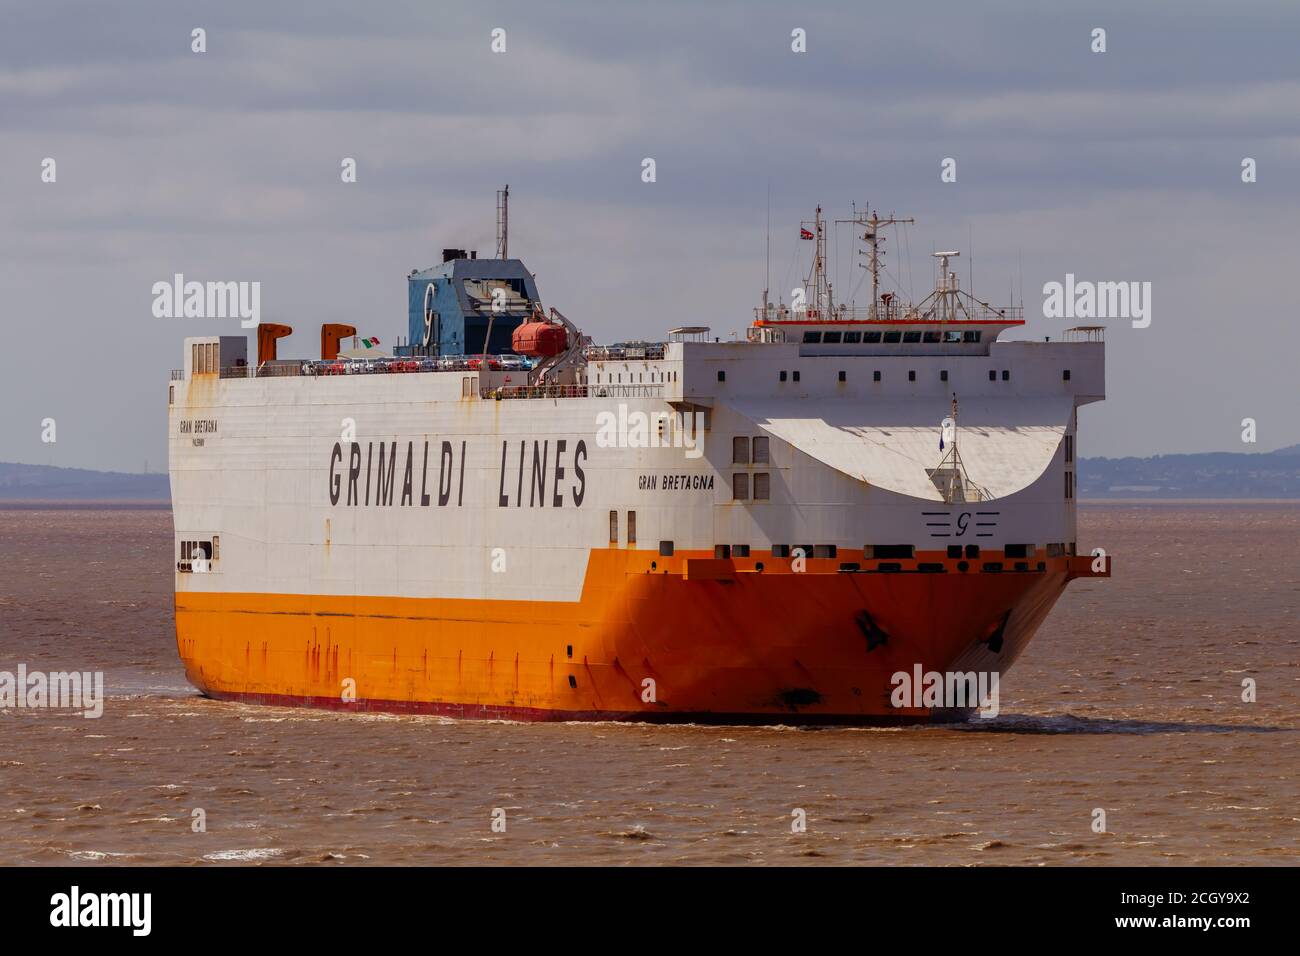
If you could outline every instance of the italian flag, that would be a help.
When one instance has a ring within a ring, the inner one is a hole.
[[[378,346],[380,341],[377,337],[372,337],[368,338],[364,338],[360,341],[365,348],[372,348]]]

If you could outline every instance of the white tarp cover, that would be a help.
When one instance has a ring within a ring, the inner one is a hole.
[[[926,471],[937,467],[945,452],[939,450],[942,419],[950,414],[949,401],[872,401],[739,399],[727,403],[759,426],[813,458],[852,477],[884,489],[922,499],[943,500]],[[957,437],[961,456],[970,480],[984,488],[992,497],[1003,497],[1027,487],[1046,470],[1062,439],[1074,408],[1072,397],[1027,397],[960,401]]]

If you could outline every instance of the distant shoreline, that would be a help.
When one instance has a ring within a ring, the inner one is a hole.
[[[0,511],[100,510],[171,510],[171,500],[159,499],[0,499]]]
[[[1079,506],[1091,507],[1107,505],[1273,505],[1300,506],[1300,498],[1252,498],[1230,497],[1208,498],[1162,498],[1158,497],[1136,498],[1117,498],[1100,497],[1096,498],[1078,498]]]
[[[0,499],[0,511],[130,510],[171,510],[170,500],[148,499]],[[1181,506],[1242,506],[1247,505],[1300,507],[1300,498],[1094,498],[1086,499],[1080,498],[1077,505],[1085,507],[1156,505]]]

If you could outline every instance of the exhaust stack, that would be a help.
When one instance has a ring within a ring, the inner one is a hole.
[[[356,335],[356,328],[349,325],[332,323],[326,323],[321,326],[321,359],[325,361],[332,361],[338,357],[340,341],[344,338]]]
[[[258,354],[258,366],[270,361],[275,361],[277,357],[277,340],[292,334],[292,328],[286,325],[267,323],[259,323],[257,330]]]

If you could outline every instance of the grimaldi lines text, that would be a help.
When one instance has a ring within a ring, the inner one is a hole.
[[[355,506],[464,506],[465,463],[469,441],[463,440],[456,447],[451,441],[434,442],[434,484],[430,484],[430,440],[365,443],[348,442],[345,462],[345,443],[335,442],[329,459],[329,499],[331,505]],[[581,507],[586,491],[586,477],[581,465],[588,455],[584,440],[549,439],[528,441],[524,439],[513,450],[510,441],[502,440],[497,501],[500,507],[523,506],[526,498],[528,507]],[[527,495],[524,486],[526,473],[528,477]],[[405,463],[398,469],[399,457]]]

